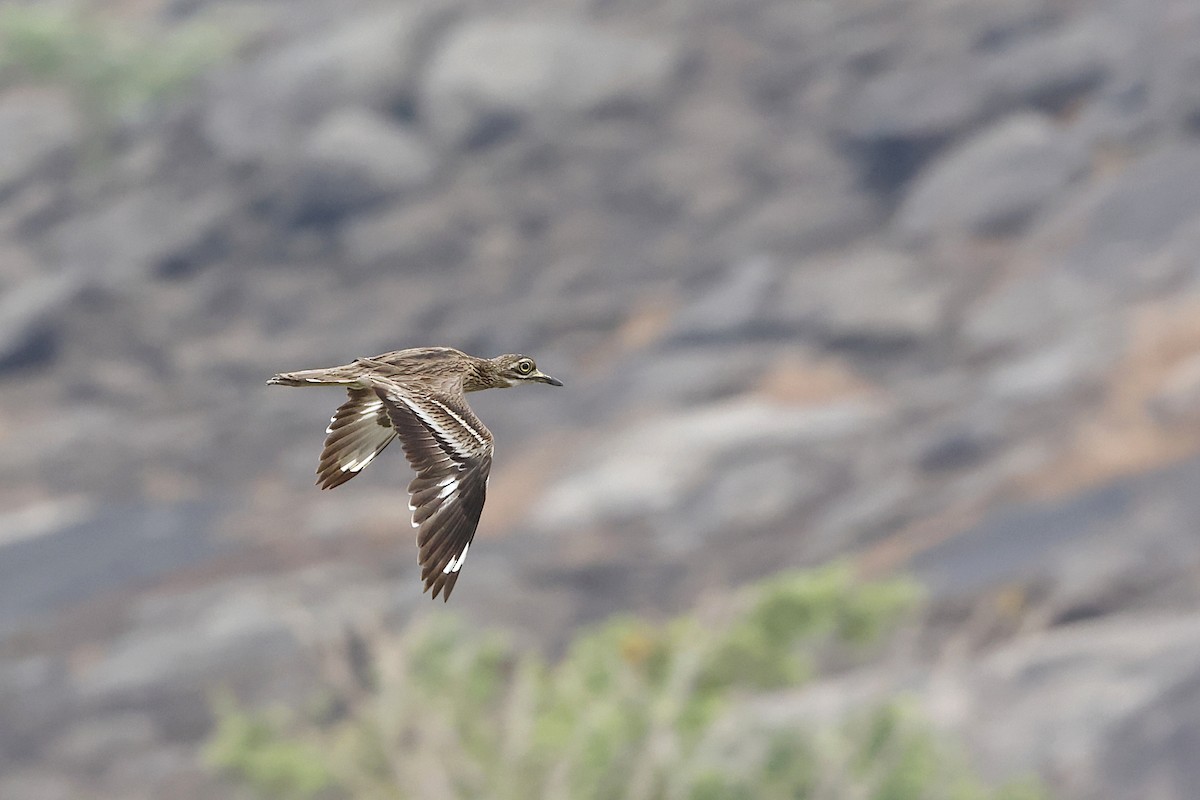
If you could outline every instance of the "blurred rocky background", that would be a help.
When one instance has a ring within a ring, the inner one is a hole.
[[[494,486],[453,607],[473,625],[506,629],[521,645],[554,654],[579,626],[625,611],[661,620],[775,571],[844,557],[864,576],[915,575],[929,593],[924,632],[899,660],[842,672],[772,706],[799,719],[902,689],[991,776],[1036,773],[1059,798],[1198,798],[1200,790],[1200,162],[1200,5],[1184,0],[572,0],[348,0],[115,0],[68,5],[7,2],[0,12],[0,798],[219,798],[230,792],[196,757],[212,726],[212,692],[225,688],[250,703],[299,702],[320,682],[319,651],[368,621],[397,626],[432,612],[419,590],[403,489],[410,476],[397,450],[337,492],[317,492],[311,476],[337,392],[266,389],[274,371],[329,365],[396,348],[438,343],[483,355],[526,351],[567,388],[484,393],[471,401],[497,438]]]

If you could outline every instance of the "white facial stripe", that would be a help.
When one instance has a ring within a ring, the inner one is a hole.
[[[457,558],[451,559],[443,569],[443,574],[455,573],[459,572],[464,563],[471,543],[469,541]]]

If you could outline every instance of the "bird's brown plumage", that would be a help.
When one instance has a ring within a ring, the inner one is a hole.
[[[449,348],[419,348],[386,353],[337,367],[278,374],[268,381],[269,386],[344,385],[350,397],[332,416],[317,470],[317,483],[322,489],[333,488],[353,478],[397,437],[416,476],[408,487],[413,525],[417,530],[421,577],[427,589],[447,600],[455,584],[476,531],[485,500],[493,449],[492,435],[466,404],[465,392],[535,382],[561,386],[560,382],[538,371],[532,359],[515,353],[485,360]]]

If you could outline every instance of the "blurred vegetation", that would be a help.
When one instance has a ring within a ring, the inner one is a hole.
[[[841,567],[778,576],[752,589],[724,614],[685,616],[662,625],[621,617],[580,635],[554,665],[440,616],[425,619],[395,640],[379,644],[372,690],[336,713],[244,712],[226,700],[217,707],[218,724],[208,750],[209,762],[265,798],[281,800],[324,798],[447,798],[635,800],[816,800],[1034,800],[1045,796],[1034,783],[987,788],[966,767],[962,756],[932,734],[909,707],[897,701],[818,731],[763,722],[761,712],[779,691],[796,687],[815,674],[861,661],[881,651],[883,632],[894,628],[919,602],[919,592],[907,581],[858,584],[847,569]]]
[[[103,155],[123,118],[180,91],[210,65],[232,50],[234,44],[228,36],[208,27],[193,25],[166,32],[120,24],[80,5],[51,6],[7,4],[0,12],[0,84],[31,82],[63,87],[69,94],[84,134],[85,147],[94,155]]]

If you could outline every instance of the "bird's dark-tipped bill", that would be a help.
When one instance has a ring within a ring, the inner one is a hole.
[[[562,382],[550,376],[540,372],[534,379],[552,386],[560,387],[564,386]]]

